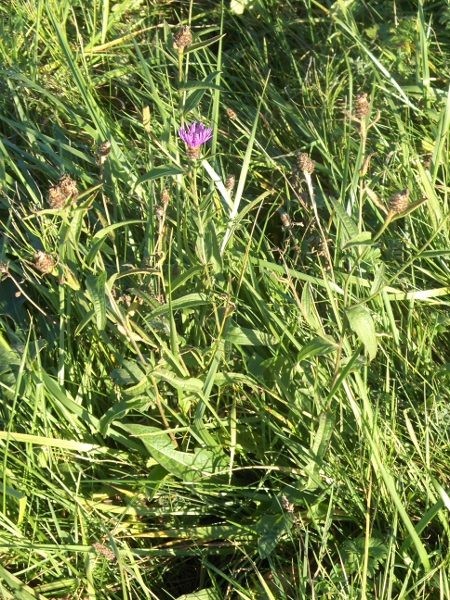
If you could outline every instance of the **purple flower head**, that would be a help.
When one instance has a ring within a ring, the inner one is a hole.
[[[207,141],[212,138],[212,128],[205,128],[205,124],[195,122],[185,128],[180,128],[178,133],[181,139],[191,148],[198,148]]]

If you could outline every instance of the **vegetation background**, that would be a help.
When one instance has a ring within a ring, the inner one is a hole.
[[[0,215],[0,470],[0,593],[2,599],[192,599],[450,598],[449,575],[449,325],[449,49],[450,5],[447,0],[426,1],[288,0],[122,0],[11,0],[0,3]],[[201,159],[189,160],[177,130],[196,121],[213,129],[213,139],[201,147]],[[194,40],[184,48],[176,43],[178,30],[188,24]]]

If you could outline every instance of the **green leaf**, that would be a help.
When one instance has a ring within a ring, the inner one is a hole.
[[[312,329],[317,330],[321,328],[319,322],[317,310],[314,301],[311,289],[311,284],[307,282],[303,288],[301,299],[301,303],[303,307],[303,313],[305,318]]]
[[[380,263],[377,267],[375,272],[375,276],[370,290],[370,294],[373,295],[377,293],[384,286],[385,282],[385,273],[386,269],[384,263]]]
[[[202,590],[198,592],[194,592],[186,595],[186,594],[178,597],[177,600],[221,600],[222,596],[218,591],[212,588],[208,588]]]
[[[165,381],[174,387],[175,389],[196,394],[201,394],[204,386],[203,382],[199,379],[192,377],[184,379],[181,379],[175,376],[172,371],[161,369],[157,369],[152,371],[152,375],[157,381],[161,380]]]
[[[155,167],[146,173],[137,180],[136,186],[148,181],[165,177],[175,176],[183,173],[185,171],[180,167],[173,165],[159,165],[161,166]]]
[[[22,306],[26,300],[26,297],[22,294],[20,294],[17,286],[11,278],[1,281],[0,308],[0,315],[6,315],[10,317],[19,328],[25,328],[27,325],[28,317],[26,312]]]
[[[343,227],[346,234],[347,239],[356,238],[360,233],[356,224],[353,219],[349,216],[341,202],[337,201],[330,197],[330,201]]]
[[[256,530],[262,534],[258,540],[258,549],[261,559],[267,558],[275,548],[280,538],[292,525],[292,521],[286,518],[284,514],[270,515],[263,515],[259,520],[256,526]]]
[[[0,440],[3,441],[9,440],[29,444],[34,444],[43,447],[55,447],[55,448],[71,450],[78,452],[87,452],[99,448],[99,446],[95,444],[79,442],[72,440],[66,440],[58,438],[51,438],[37,435],[4,431],[0,431]]]
[[[319,416],[319,427],[314,438],[314,441],[312,451],[318,459],[322,460],[324,456],[331,438],[335,423],[335,417],[334,413],[324,412]]]
[[[342,248],[344,249],[349,248],[353,246],[366,245],[371,245],[372,233],[367,231],[362,231],[362,232],[353,237],[345,243]]]
[[[308,357],[313,356],[321,356],[329,354],[337,349],[336,344],[330,340],[325,339],[320,337],[316,337],[311,341],[306,344],[297,356],[297,360],[299,361],[303,360]]]
[[[185,49],[185,54],[193,53],[199,50],[207,47],[211,45],[219,42],[225,35],[226,34],[221,34],[211,38],[210,38],[206,40],[194,43]]]
[[[196,308],[203,305],[210,304],[210,300],[209,300],[207,295],[203,293],[190,293],[192,294],[187,294],[182,297],[172,300],[171,306],[172,310],[187,309]],[[163,315],[169,312],[169,303],[157,307],[149,316],[150,320],[158,316]]]
[[[105,436],[109,435],[109,429],[111,424],[115,421],[119,421],[125,417],[131,409],[141,411],[146,411],[153,402],[150,398],[142,398],[132,399],[117,403],[110,407],[100,419],[99,424],[99,430],[101,434]]]
[[[17,600],[46,600],[46,597],[37,592],[23,581],[8,571],[0,564],[0,581],[5,584],[14,591],[14,598]],[[10,598],[11,596],[7,596],[2,593],[3,598]],[[4,592],[3,585],[0,584],[3,592]]]
[[[194,453],[187,453],[175,449],[169,435],[154,427],[128,424],[121,426],[133,436],[139,437],[153,458],[170,473],[186,482],[191,482],[210,477],[218,472],[226,471],[228,467],[228,460],[225,454],[216,450],[214,452],[204,448],[200,449],[196,449]]]
[[[186,100],[185,104],[183,108],[183,114],[186,115],[197,107],[204,95],[207,90],[205,89],[201,89],[195,91],[190,94]]]
[[[96,130],[102,133],[100,137],[105,138],[107,129],[103,117],[103,111],[98,110],[98,106],[90,90],[86,80],[75,59],[64,29],[60,24],[52,11],[48,8],[47,12],[51,20],[54,30],[57,35],[60,49],[65,59],[65,64],[69,67],[72,72],[72,76],[75,83],[81,96],[83,105],[89,113]]]
[[[144,222],[141,220],[130,220],[122,222],[114,223],[105,227],[96,233],[92,238],[98,240],[105,237],[114,230],[118,228],[127,226],[131,224],[141,224]]]
[[[18,366],[21,364],[21,360],[17,354],[10,350],[0,345],[0,373],[2,373],[10,371],[12,366]]]
[[[272,336],[266,333],[257,330],[240,327],[234,326],[236,327],[230,327],[224,336],[224,339],[229,342],[239,346],[243,345],[262,346],[271,346],[277,343],[276,339]]]
[[[351,329],[358,337],[365,347],[369,355],[369,359],[372,360],[375,358],[377,350],[377,342],[374,323],[369,310],[364,305],[360,305],[351,308],[346,311],[346,315]]]
[[[305,489],[311,491],[317,489],[319,476],[320,465],[327,449],[335,426],[335,415],[332,413],[323,412],[319,418],[319,426],[314,438],[313,444],[311,451],[315,458],[309,462],[305,469],[309,476],[308,484]]]
[[[172,293],[176,291],[180,287],[184,286],[188,281],[190,279],[196,276],[204,271],[204,265],[194,265],[182,273],[172,280]]]
[[[110,375],[116,385],[121,386],[134,385],[141,381],[145,377],[145,373],[136,362],[126,359],[122,359],[121,366],[113,370]]]
[[[98,425],[98,419],[91,414],[82,406],[76,403],[73,399],[68,396],[69,392],[66,393],[56,381],[46,373],[41,373],[40,376],[47,392],[49,400],[57,412],[59,417],[63,422],[67,422],[70,426],[81,430],[90,428],[97,429]]]
[[[21,524],[26,513],[27,500],[27,496],[23,493],[18,491],[7,485],[5,490],[7,495],[14,498],[17,502],[19,506],[19,511],[17,521],[17,525]]]
[[[145,377],[136,384],[132,386],[122,390],[122,394],[125,399],[130,399],[137,398],[143,395],[149,395],[153,398],[153,393],[147,390],[153,386],[151,380],[147,377]]]
[[[205,90],[213,88],[214,89],[221,89],[220,86],[217,86],[211,83],[219,74],[219,71],[215,71],[207,76],[203,81],[189,81],[185,83],[181,88],[180,86],[180,90],[196,90],[201,89]]]
[[[107,276],[105,271],[99,275],[90,274],[86,278],[86,287],[93,305],[97,322],[97,326],[100,331],[104,330],[106,323],[106,296],[105,292],[106,278]]]
[[[367,572],[370,577],[375,576],[375,571],[379,569],[380,563],[384,563],[387,556],[387,547],[382,541],[376,538],[369,538],[369,541],[361,537],[354,540],[346,540],[342,547],[342,557],[345,563],[348,573],[355,573],[362,570],[366,548],[366,542],[368,546],[368,559]]]
[[[213,273],[217,275],[222,272],[222,262],[220,254],[220,250],[218,242],[218,238],[216,228],[212,220],[207,223],[205,234],[205,241],[206,257],[209,263],[211,264]]]
[[[194,89],[188,96],[184,105],[183,110],[183,114],[186,115],[197,107],[206,92],[207,91],[213,89],[220,89],[220,87],[213,85],[212,82],[218,75],[218,71],[210,74],[201,82],[190,82],[184,86],[184,89]]]

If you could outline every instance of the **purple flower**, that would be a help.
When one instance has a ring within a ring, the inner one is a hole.
[[[181,139],[191,148],[198,148],[207,141],[212,138],[212,128],[205,128],[205,124],[195,122],[185,128],[180,128],[178,133]]]

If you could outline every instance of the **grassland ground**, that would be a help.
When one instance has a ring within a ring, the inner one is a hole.
[[[449,572],[450,303],[448,168],[450,109],[450,9],[447,1],[263,0],[250,1],[92,0],[10,0],[0,4],[0,504],[0,597],[21,600],[151,600],[450,599]]]

